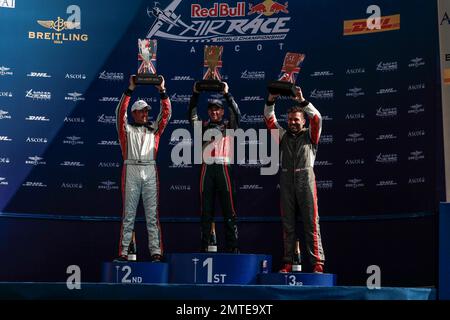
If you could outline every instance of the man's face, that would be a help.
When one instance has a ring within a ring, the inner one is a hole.
[[[215,106],[208,108],[208,114],[212,122],[219,122],[222,120],[224,113],[224,109],[219,107],[213,107]]]
[[[148,108],[145,108],[141,110],[136,110],[132,112],[132,115],[135,122],[139,124],[144,124],[148,122]]]
[[[293,112],[288,114],[288,126],[289,130],[293,133],[297,133],[301,131],[302,130],[304,126],[306,121],[305,120],[302,113],[300,112]]]

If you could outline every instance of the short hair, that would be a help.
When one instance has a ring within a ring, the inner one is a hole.
[[[294,106],[290,108],[289,108],[287,112],[288,114],[291,113],[297,113],[297,112],[301,113],[304,119],[306,119],[306,114],[303,108],[299,106]]]

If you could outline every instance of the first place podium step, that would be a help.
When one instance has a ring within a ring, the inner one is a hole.
[[[269,273],[271,269],[272,259],[271,255],[255,254],[208,253],[182,253],[180,254],[168,254],[166,258],[170,266],[169,279],[169,283],[188,284],[215,284],[219,285],[226,284],[257,284],[257,275],[266,269]]]

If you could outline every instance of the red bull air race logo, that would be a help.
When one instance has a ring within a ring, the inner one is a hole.
[[[221,2],[213,2],[205,4],[193,3],[185,0],[183,4],[189,5],[190,16],[185,17],[175,12],[183,0],[172,0],[167,7],[159,7],[159,3],[155,1],[155,6],[151,9],[147,8],[147,13],[150,18],[154,18],[154,22],[148,31],[147,38],[158,37],[173,41],[192,42],[231,42],[284,40],[289,31],[288,25],[291,19],[288,8],[288,2],[281,3],[269,0],[258,3],[244,2],[229,3]]]

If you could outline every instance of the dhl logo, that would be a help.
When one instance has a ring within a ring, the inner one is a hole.
[[[369,29],[367,25],[367,19],[347,20],[344,21],[344,36],[349,35],[356,35],[363,34],[380,32],[398,30],[400,29],[400,14],[395,15],[387,16],[380,17],[380,28]]]
[[[446,85],[450,85],[450,68],[446,68],[448,69],[444,69],[444,84]]]

